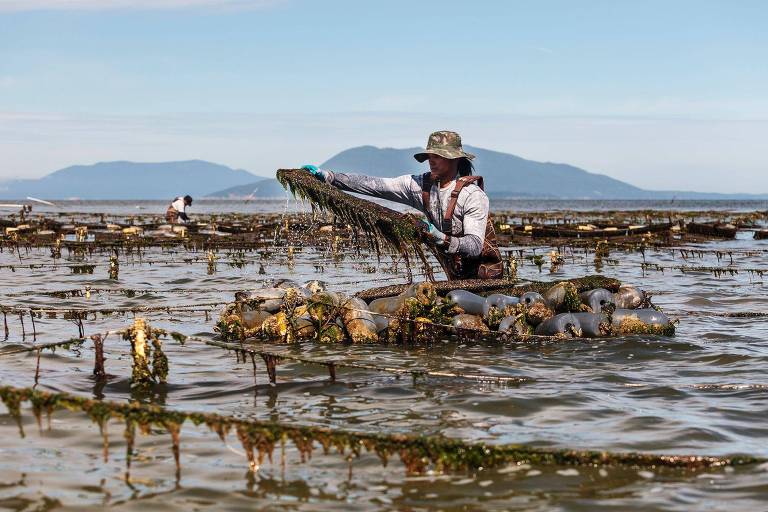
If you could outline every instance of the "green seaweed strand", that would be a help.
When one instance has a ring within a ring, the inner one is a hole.
[[[378,454],[383,464],[394,454],[398,454],[409,473],[421,473],[432,467],[442,471],[470,471],[508,464],[528,463],[537,465],[622,466],[641,468],[665,468],[681,470],[701,470],[720,467],[763,463],[767,459],[746,455],[725,456],[663,455],[640,453],[625,453],[589,450],[547,449],[516,445],[497,445],[469,442],[437,436],[422,436],[399,434],[360,433],[315,426],[302,426],[229,417],[210,413],[171,411],[158,406],[138,403],[122,403],[93,400],[64,393],[53,393],[24,388],[1,386],[0,398],[12,414],[20,418],[21,403],[30,401],[35,409],[52,411],[59,409],[85,412],[93,420],[121,419],[125,422],[128,464],[126,475],[128,479],[136,426],[145,432],[151,427],[162,428],[169,432],[178,447],[178,433],[187,419],[196,425],[206,425],[223,439],[230,430],[236,430],[243,446],[252,454],[254,449],[259,452],[258,460],[252,455],[248,457],[252,468],[257,468],[265,453],[270,456],[275,446],[284,439],[289,440],[297,447],[303,460],[310,459],[316,442],[327,452],[332,445],[343,457],[347,454],[358,456],[364,450]]]
[[[279,169],[276,174],[277,180],[296,197],[307,200],[321,209],[332,212],[346,223],[355,227],[366,236],[369,246],[380,255],[381,247],[379,240],[385,241],[391,248],[407,257],[409,249],[413,250],[425,266],[428,266],[426,256],[421,246],[422,240],[421,234],[414,217],[400,213],[372,202],[347,194],[332,186],[317,179],[303,169]]]

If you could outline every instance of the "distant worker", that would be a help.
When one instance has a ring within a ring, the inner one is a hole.
[[[425,235],[435,244],[437,255],[446,270],[448,279],[487,279],[502,278],[503,266],[493,226],[489,219],[489,199],[483,189],[483,179],[479,176],[472,176],[474,155],[464,152],[459,134],[451,131],[439,131],[431,134],[425,150],[413,156],[419,162],[429,161],[430,172],[420,175],[405,175],[394,178],[383,178],[364,175],[339,173],[309,165],[303,167],[316,177],[344,191],[359,193],[408,205],[421,211],[428,218],[423,224]]]
[[[186,208],[192,205],[193,200],[191,196],[187,195],[183,197],[176,197],[169,206],[166,212],[166,221],[172,224],[180,223],[181,224],[189,222],[190,219],[186,213]]]

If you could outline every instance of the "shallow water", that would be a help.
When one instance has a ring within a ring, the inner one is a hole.
[[[250,361],[241,362],[230,352],[192,341],[181,347],[170,340],[164,344],[170,361],[169,385],[157,387],[151,396],[137,396],[129,390],[130,360],[126,344],[113,335],[106,340],[108,384],[96,385],[91,376],[94,352],[90,343],[77,350],[42,351],[38,388],[118,401],[136,398],[178,409],[216,412],[243,417],[360,431],[438,434],[467,440],[584,449],[706,455],[751,454],[768,458],[768,379],[764,371],[768,358],[768,321],[763,318],[724,318],[700,313],[768,310],[764,278],[745,272],[717,277],[707,273],[641,270],[642,254],[613,252],[601,272],[654,292],[654,302],[680,321],[676,338],[636,337],[529,345],[453,340],[425,348],[405,349],[393,346],[271,346],[271,350],[301,353],[319,359],[356,359],[383,365],[528,377],[533,381],[513,386],[429,377],[412,378],[365,370],[337,369],[337,382],[330,382],[325,367],[283,361],[278,368],[277,385],[271,386],[260,360],[255,377]],[[209,508],[315,510],[386,509],[431,510],[759,510],[768,498],[768,465],[694,472],[604,467],[513,466],[468,474],[407,476],[402,465],[393,461],[384,469],[374,455],[364,455],[350,463],[337,455],[323,456],[318,449],[306,464],[289,445],[282,467],[279,454],[252,476],[235,436],[226,445],[206,429],[185,425],[182,435],[182,476],[177,483],[169,435],[138,436],[130,483],[125,482],[125,445],[120,424],[111,425],[110,461],[102,462],[99,429],[80,413],[55,412],[50,430],[39,430],[29,410],[24,415],[25,438],[20,438],[14,420],[3,411],[0,415],[0,510],[45,510],[59,507],[182,510]],[[323,279],[344,293],[406,280],[404,270],[361,274],[360,269],[376,264],[371,255],[334,262],[325,251],[299,247],[292,270],[283,256],[265,262],[266,275],[258,275],[258,264],[230,268],[223,257],[214,275],[207,274],[205,263],[152,265],[121,257],[119,282],[107,280],[106,255],[93,254],[94,275],[74,275],[66,268],[0,270],[0,289],[3,305],[44,305],[52,307],[134,307],[140,305],[178,306],[232,300],[233,291],[253,287],[266,278]],[[35,383],[36,353],[1,355],[16,344],[33,342],[28,317],[23,340],[20,321],[9,317],[10,338],[0,343],[1,382],[22,387]],[[216,315],[173,311],[144,315],[154,326],[210,338]],[[753,241],[745,231],[737,240],[699,244],[700,249],[734,249],[734,268],[763,268],[768,241]],[[566,264],[555,274],[521,260],[520,278],[555,279],[595,273],[592,256],[566,253]],[[55,299],[35,291],[80,288],[88,284],[95,288],[149,289],[157,292],[129,298],[119,294],[94,294],[89,298]],[[64,319],[37,319],[35,343],[58,341],[77,335],[76,325]],[[729,264],[712,254],[682,260],[679,251],[646,251],[645,260],[667,266]],[[86,320],[86,334],[126,327],[133,317],[109,316]],[[22,253],[23,263],[51,261],[47,248]],[[104,211],[104,203],[66,205],[73,211]],[[154,248],[144,255],[146,260],[177,259]],[[702,202],[701,209],[735,209],[740,205]],[[0,265],[19,263],[19,256],[0,252]],[[287,203],[275,201],[269,209],[281,211]],[[240,202],[227,211],[248,210]],[[564,202],[549,208],[564,209],[574,205]],[[494,207],[523,209],[506,203]],[[745,202],[744,210],[759,207]]]
[[[745,212],[768,209],[768,200],[719,200],[715,201],[699,200],[566,200],[544,199],[501,199],[493,198],[491,207],[497,211],[586,211],[631,210],[694,211],[718,210],[722,211]],[[54,207],[25,200],[1,200],[1,204],[24,203],[32,205],[32,214],[42,213],[49,214],[77,212],[96,213],[108,212],[112,214],[139,215],[155,214],[164,215],[169,202],[153,200],[57,200]],[[287,194],[284,199],[225,200],[217,199],[195,199],[188,211],[191,215],[215,213],[250,213],[292,211],[305,209],[305,204],[294,202]],[[13,212],[14,208],[0,206],[0,214],[7,214]],[[397,209],[403,209],[399,204],[381,200],[381,202]]]

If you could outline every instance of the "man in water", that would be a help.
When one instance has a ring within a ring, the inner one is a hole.
[[[166,219],[168,223],[175,224],[177,223],[182,224],[189,222],[190,219],[186,213],[186,208],[192,205],[193,200],[191,196],[187,195],[183,197],[176,197],[169,206],[166,212]]]
[[[423,224],[425,234],[437,249],[437,255],[446,270],[450,280],[475,278],[484,279],[502,278],[503,267],[492,224],[489,219],[489,199],[483,189],[482,177],[472,175],[474,155],[464,152],[459,134],[451,131],[439,131],[431,134],[425,150],[413,156],[419,162],[429,161],[430,172],[420,175],[405,175],[394,178],[383,178],[364,175],[333,172],[308,165],[302,167],[318,178],[342,190],[364,194],[401,203],[420,210],[428,219]]]

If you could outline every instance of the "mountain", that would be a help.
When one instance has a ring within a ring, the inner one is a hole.
[[[36,180],[13,180],[0,183],[0,199],[19,199],[30,196],[52,199],[170,199],[179,195],[234,198],[251,197],[285,197],[285,190],[272,178],[266,178],[218,164],[199,160],[177,162],[145,163],[119,161],[67,167]],[[490,197],[598,199],[767,199],[768,195],[703,193],[674,191],[651,191],[642,189],[604,175],[594,173],[566,164],[532,161],[510,154],[468,146],[467,150],[478,157],[473,161],[477,172],[485,178],[485,187]],[[396,176],[401,174],[426,172],[427,165],[416,162],[412,157],[420,148],[395,149],[361,146],[342,151],[319,166],[341,172],[355,172],[378,176]]]
[[[562,164],[537,162],[509,154],[465,145],[465,150],[477,156],[473,161],[477,174],[482,175],[489,195],[500,197],[535,197],[539,198],[554,197],[581,198],[643,198],[645,192],[641,189],[604,175],[591,173],[573,166]],[[362,146],[341,152],[323,164],[323,168],[341,171],[354,171],[381,176],[390,176],[414,172],[424,172],[428,170],[427,164],[420,164],[414,160],[413,154],[419,152],[421,148],[395,149],[379,149],[372,146]]]
[[[242,185],[233,186],[207,195],[204,197],[229,198],[236,199],[249,197],[272,198],[281,198],[285,196],[285,190],[277,180],[272,178],[266,178],[258,181]]]
[[[181,195],[202,196],[216,186],[229,187],[253,182],[259,177],[244,170],[236,170],[219,164],[198,160],[156,163],[138,163],[125,161],[103,162],[92,165],[78,165],[61,169],[37,180],[13,180],[0,183],[0,198],[18,199],[30,196],[52,199],[80,198],[85,199],[168,199]]]
[[[465,145],[465,150],[477,156],[473,162],[477,174],[484,176],[486,190],[490,197],[594,199],[766,199],[768,195],[702,193],[678,191],[654,191],[642,189],[602,174],[593,173],[568,164],[532,161],[510,154]],[[342,172],[354,172],[377,176],[388,177],[411,173],[422,173],[428,170],[427,164],[420,164],[414,160],[413,154],[419,152],[420,148],[395,149],[369,146],[360,146],[343,151],[321,164],[321,168]],[[285,193],[275,179],[256,182],[211,193],[210,197],[242,197],[252,195],[258,197],[284,197]]]

